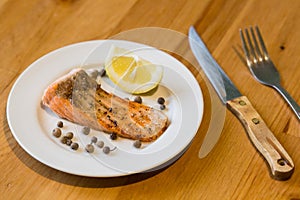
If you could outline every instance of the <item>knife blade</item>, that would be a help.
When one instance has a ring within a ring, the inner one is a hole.
[[[264,158],[270,170],[271,177],[277,180],[286,180],[290,178],[294,170],[294,163],[289,155],[276,138],[266,124],[262,118],[251,104],[247,97],[242,95],[212,56],[202,40],[194,28],[195,27],[190,27],[189,32],[189,43],[193,53],[194,53],[196,59],[202,68],[205,74],[213,86],[220,99],[232,112],[241,122],[245,129],[252,143]]]

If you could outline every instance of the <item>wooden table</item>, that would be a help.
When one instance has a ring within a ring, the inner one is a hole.
[[[300,139],[299,122],[291,110],[277,92],[256,82],[234,50],[240,48],[239,28],[251,25],[259,25],[265,39],[269,52],[281,75],[283,87],[300,103],[300,56],[300,0],[227,0],[154,1],[147,0],[143,1],[133,0],[126,1],[116,0],[28,0],[24,1],[2,0],[0,4],[0,67],[1,123],[0,132],[0,199],[300,199],[300,153],[299,149]],[[124,31],[144,27],[160,27],[174,30],[186,35],[191,24],[195,26],[215,58],[243,94],[247,95],[276,136],[294,160],[295,172],[289,181],[277,181],[270,178],[266,164],[249,141],[241,124],[231,112],[227,111],[224,127],[217,145],[207,157],[199,160],[198,153],[208,128],[210,112],[209,94],[204,80],[199,78],[199,84],[203,90],[206,109],[202,123],[190,147],[183,156],[170,166],[156,172],[137,174],[123,177],[109,178],[90,178],[67,174],[51,168],[37,161],[24,151],[15,140],[9,128],[6,116],[6,104],[9,93],[17,77],[35,60],[51,51],[69,44],[96,39],[106,39]]]

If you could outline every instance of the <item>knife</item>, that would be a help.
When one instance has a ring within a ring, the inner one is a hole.
[[[241,122],[245,129],[252,143],[264,158],[270,170],[271,177],[277,180],[286,180],[290,178],[294,170],[294,163],[289,155],[276,138],[258,113],[251,104],[247,97],[241,94],[229,78],[214,59],[197,33],[193,26],[189,28],[189,44],[198,62],[209,80],[213,86],[222,102],[224,103]]]

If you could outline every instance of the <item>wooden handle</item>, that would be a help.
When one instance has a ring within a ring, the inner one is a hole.
[[[266,160],[269,166],[272,177],[277,180],[286,180],[290,178],[293,173],[294,169],[294,164],[291,158],[273,134],[267,126],[261,117],[254,108],[249,101],[247,97],[243,96],[227,102],[229,108],[239,119],[242,123],[247,132],[250,139],[253,144],[256,148]]]

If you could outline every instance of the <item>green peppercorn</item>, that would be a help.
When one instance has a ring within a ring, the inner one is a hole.
[[[104,144],[104,142],[103,141],[99,141],[95,144],[100,148],[103,148]]]
[[[98,137],[94,136],[91,138],[91,143],[96,143],[98,139],[96,138]]]
[[[111,147],[106,146],[103,148],[103,153],[108,154],[111,152],[109,151],[113,151],[117,148],[115,147],[112,149],[109,148]]]
[[[88,127],[83,127],[82,132],[83,134],[88,135],[90,132],[90,128]]]
[[[105,154],[109,154],[110,150],[111,149],[107,146],[106,145],[103,149],[103,151]]]
[[[140,148],[142,144],[140,140],[136,140],[133,144],[134,147],[139,148]]]
[[[94,151],[94,146],[91,144],[87,144],[85,148],[85,150],[89,153],[93,153]]]

